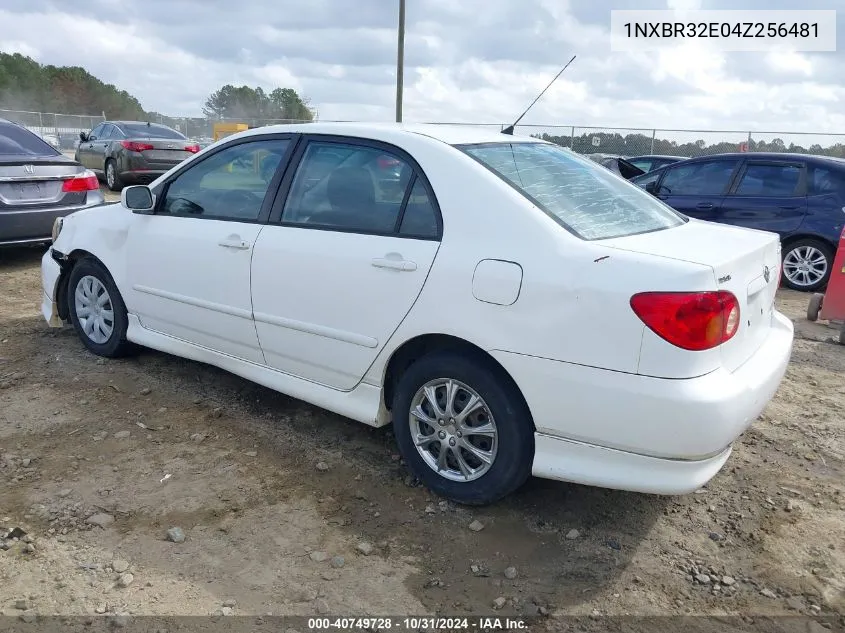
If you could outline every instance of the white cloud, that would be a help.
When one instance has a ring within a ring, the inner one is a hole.
[[[406,120],[505,123],[517,117],[573,53],[579,58],[526,117],[526,123],[631,127],[797,130],[845,130],[845,114],[841,113],[845,82],[837,69],[842,53],[822,57],[792,53],[723,53],[703,50],[688,42],[674,50],[650,53],[611,53],[608,35],[610,8],[669,8],[682,11],[713,7],[718,0],[522,0],[411,0],[408,10],[404,110]],[[0,11],[0,51],[25,53],[43,63],[79,66],[139,98],[145,108],[173,115],[198,115],[207,96],[225,83],[291,87],[310,98],[323,119],[393,120],[395,90],[396,16],[386,0],[356,0],[354,11],[350,0],[250,0],[233,13],[229,3],[176,0],[76,0],[73,7],[46,0],[6,1]],[[731,3],[757,9],[753,0]]]

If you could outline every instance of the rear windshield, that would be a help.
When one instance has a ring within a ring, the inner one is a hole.
[[[26,129],[12,123],[0,123],[0,155],[5,156],[46,157],[58,156],[59,152],[54,148],[35,134]]]
[[[180,133],[172,129],[165,126],[155,125],[148,125],[141,123],[133,124],[120,124],[119,126],[126,134],[129,138],[163,138],[184,140],[186,137]]]
[[[654,197],[593,161],[581,157],[557,145],[531,142],[510,143],[493,143],[457,146],[462,150],[495,173],[572,233],[585,240],[597,240],[662,230],[683,224],[687,220]]]

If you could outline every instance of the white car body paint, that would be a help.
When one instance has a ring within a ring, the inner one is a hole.
[[[428,334],[452,335],[484,349],[507,370],[527,401],[536,429],[535,476],[650,493],[677,494],[692,491],[713,477],[728,458],[731,444],[757,417],[774,394],[786,370],[793,339],[792,323],[773,309],[777,280],[761,281],[764,268],[778,269],[781,251],[775,234],[695,221],[674,228],[620,238],[586,241],[568,232],[516,190],[451,144],[542,141],[455,126],[314,123],[253,129],[219,141],[182,164],[189,165],[217,147],[256,134],[290,133],[340,135],[390,143],[413,156],[428,179],[443,215],[443,233],[440,242],[269,225],[138,215],[117,204],[84,210],[67,217],[53,249],[66,256],[82,250],[97,257],[111,273],[129,311],[128,339],[138,344],[220,367],[257,383],[375,427],[391,422],[383,397],[384,372],[393,353],[407,341]],[[633,293],[660,291],[731,290],[740,301],[742,319],[738,335],[708,352],[691,352],[675,347],[647,328],[628,305]],[[56,306],[60,268],[50,251],[43,257],[43,315],[52,327],[61,325]],[[411,262],[413,266],[402,271],[383,260]],[[169,177],[167,173],[152,184],[153,191]]]

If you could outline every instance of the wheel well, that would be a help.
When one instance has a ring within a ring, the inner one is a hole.
[[[103,263],[90,252],[80,249],[76,249],[67,255],[65,259],[59,262],[61,271],[57,286],[56,299],[58,315],[64,321],[68,321],[69,317],[67,297],[68,285],[71,270],[79,260],[88,257],[92,258],[105,267]]]
[[[834,254],[838,245],[827,238],[811,234],[800,234],[790,236],[782,240],[782,248],[784,251],[792,244],[798,241],[807,239],[808,240],[814,240],[822,243],[832,250]]]
[[[504,380],[511,384],[526,406],[526,410],[530,410],[517,384],[503,366],[490,354],[476,345],[458,337],[442,334],[429,334],[416,337],[407,341],[394,351],[385,369],[383,396],[385,406],[388,410],[392,408],[392,403],[396,385],[403,373],[419,358],[436,351],[449,351],[456,352],[473,359],[487,367],[491,368]]]

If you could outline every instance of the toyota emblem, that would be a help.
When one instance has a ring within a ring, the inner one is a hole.
[[[24,164],[23,167],[25,173],[31,175],[35,173],[35,170],[34,165],[30,164]]]
[[[763,276],[765,281],[767,284],[770,280],[770,268],[767,266],[764,267]]]

